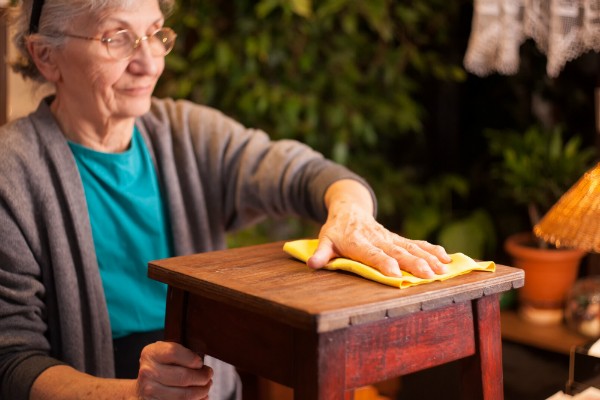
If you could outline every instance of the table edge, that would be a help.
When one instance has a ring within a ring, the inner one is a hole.
[[[174,287],[219,301],[225,300],[239,307],[273,318],[285,318],[294,327],[325,332],[388,318],[394,318],[421,311],[426,311],[453,304],[472,300],[486,296],[504,292],[522,287],[524,283],[524,271],[516,268],[499,265],[499,269],[509,269],[513,271],[483,281],[471,282],[444,287],[444,282],[434,282],[426,285],[436,286],[432,294],[422,293],[415,297],[415,302],[411,303],[408,297],[403,297],[401,302],[397,299],[381,301],[370,307],[363,305],[337,309],[334,313],[326,311],[318,313],[311,313],[283,304],[277,303],[249,294],[244,294],[244,298],[240,298],[237,291],[207,282],[203,281],[202,293],[198,293],[198,288],[193,288],[180,279],[182,274],[170,270],[161,266],[150,263],[148,273],[150,278],[166,283]],[[464,290],[457,293],[457,287],[470,286],[468,290]],[[490,273],[486,272],[473,271],[472,273]],[[397,290],[412,290],[409,288]]]

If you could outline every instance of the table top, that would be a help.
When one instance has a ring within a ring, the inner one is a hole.
[[[312,270],[283,251],[283,241],[265,244],[183,256],[149,262],[149,277],[177,288],[283,321],[294,327],[325,332],[353,325],[370,322],[475,299],[491,294],[498,293],[523,286],[525,273],[519,269],[498,265],[495,273],[474,271],[442,282],[434,282],[403,289],[396,288],[371,281],[353,274],[340,271]]]

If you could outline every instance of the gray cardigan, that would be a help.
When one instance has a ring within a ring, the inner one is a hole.
[[[0,127],[0,399],[9,400],[27,399],[33,380],[48,367],[62,363],[96,376],[113,377],[114,373],[111,331],[93,243],[84,194],[78,171],[69,147],[48,106],[50,99],[44,99],[35,113]],[[253,223],[266,216],[296,215],[323,222],[327,213],[323,203],[324,192],[331,183],[342,178],[361,179],[349,171],[324,159],[321,155],[295,141],[271,141],[263,131],[247,129],[215,110],[183,101],[153,99],[151,110],[136,122],[152,155],[168,206],[176,255],[223,249],[226,244],[226,232]],[[211,398],[221,399],[230,396],[237,379],[233,367],[215,360],[206,360],[216,371]]]

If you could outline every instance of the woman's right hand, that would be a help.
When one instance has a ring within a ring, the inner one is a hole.
[[[213,370],[209,367],[204,365],[202,357],[182,345],[172,342],[156,342],[145,347],[142,351],[140,361],[140,367],[137,382],[138,397],[145,400],[172,399],[191,399],[198,400],[207,399],[212,382]]]

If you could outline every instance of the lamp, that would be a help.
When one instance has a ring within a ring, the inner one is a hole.
[[[534,226],[534,234],[547,242],[553,244],[557,247],[566,247],[575,248],[589,252],[600,253],[600,162],[584,174],[559,200],[544,216],[539,223]]]

